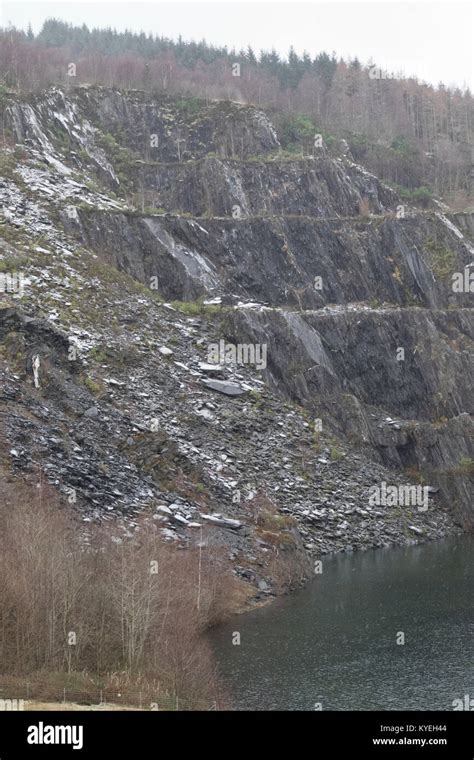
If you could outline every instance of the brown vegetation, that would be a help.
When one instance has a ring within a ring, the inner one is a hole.
[[[202,635],[204,629],[222,619],[234,606],[234,582],[218,550],[180,549],[164,543],[154,520],[144,518],[127,534],[108,528],[77,522],[49,487],[34,488],[26,484],[10,483],[0,479],[3,497],[0,512],[0,657],[3,675],[32,676],[43,681],[55,674],[62,683],[80,673],[82,690],[87,679],[97,694],[98,685],[118,690],[140,691],[151,699],[158,693],[168,698],[185,697],[189,700],[215,700],[219,695],[212,659]],[[57,683],[49,691],[57,694]]]
[[[309,564],[301,545],[301,541],[297,528],[297,521],[292,516],[280,514],[271,499],[264,494],[260,493],[251,501],[252,519],[256,526],[257,535],[270,551],[269,557],[266,564],[266,571],[273,581],[274,590],[278,593],[284,593],[299,586],[308,578],[309,570]]]

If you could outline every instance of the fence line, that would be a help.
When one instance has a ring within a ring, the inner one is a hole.
[[[151,689],[131,690],[109,687],[101,689],[95,685],[86,690],[79,690],[62,686],[53,686],[50,681],[35,679],[20,681],[14,678],[0,678],[0,700],[22,699],[26,701],[61,702],[69,702],[87,705],[96,704],[100,706],[110,704],[134,707],[145,710],[156,711],[211,711],[219,709],[217,701],[208,702],[189,699],[175,695],[164,695]]]

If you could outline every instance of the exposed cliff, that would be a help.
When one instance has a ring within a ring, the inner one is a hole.
[[[292,559],[289,583],[306,574],[305,556],[317,557],[326,551],[396,544],[472,527],[472,373],[474,328],[469,273],[474,260],[472,215],[418,210],[402,204],[396,194],[345,156],[331,157],[323,146],[300,160],[283,155],[269,117],[251,105],[194,100],[150,100],[142,94],[83,87],[66,93],[56,89],[26,102],[15,96],[2,102],[4,131],[11,144],[1,153],[0,273],[22,272],[23,289],[0,295],[5,304],[0,311],[0,434],[5,445],[0,466],[20,477],[33,475],[39,467],[88,519],[123,519],[129,525],[142,509],[153,509],[167,539],[194,543],[197,529],[210,525],[210,540],[225,543],[237,572],[270,591],[276,553]],[[427,507],[369,503],[369,488],[380,483],[430,485]],[[266,347],[266,362],[210,367],[209,346],[220,343]],[[453,289],[453,274],[460,273],[469,287]]]

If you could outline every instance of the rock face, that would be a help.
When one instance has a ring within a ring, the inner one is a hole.
[[[330,217],[356,215],[363,198],[367,198],[370,210],[376,213],[395,209],[397,199],[395,193],[378,182],[375,177],[363,171],[357,165],[331,159],[323,154],[300,160],[268,160],[263,159],[241,160],[207,157],[199,161],[161,165],[139,165],[133,178],[137,186],[145,187],[154,193],[156,203],[174,213],[186,212],[196,216],[229,216],[235,219],[265,215],[323,216]]]
[[[383,308],[376,310],[352,307],[299,313],[265,309],[259,312],[240,310],[227,315],[227,335],[239,335],[241,340],[268,343],[268,364],[263,374],[270,386],[313,410],[316,417],[324,417],[331,428],[368,449],[376,450],[379,460],[390,467],[420,471],[427,480],[441,485],[444,498],[456,505],[466,525],[472,524],[472,472],[466,471],[463,478],[458,465],[466,459],[468,471],[474,454],[472,380],[474,373],[474,323],[471,309],[445,310]]]
[[[152,509],[166,539],[188,544],[205,539],[224,544],[237,571],[267,594],[272,585],[270,558],[284,556],[298,566],[297,579],[309,572],[304,559],[325,553],[431,539],[474,526],[472,390],[474,325],[469,275],[474,259],[474,216],[418,211],[402,204],[396,194],[351,160],[346,151],[331,159],[323,147],[304,159],[283,156],[269,116],[251,105],[166,98],[147,100],[143,94],[83,87],[63,94],[58,88],[28,100],[8,99],[0,105],[6,132],[17,149],[5,152],[0,189],[0,272],[22,271],[24,292],[0,292],[0,437],[7,456],[0,466],[20,477],[32,477],[39,467],[85,519],[120,520],[131,527],[143,509]],[[370,490],[380,484],[431,486],[422,505],[371,504]],[[235,363],[210,364],[208,347],[221,343],[243,349]],[[454,273],[462,273],[467,287],[453,289]]]
[[[453,292],[451,274],[463,271],[473,259],[474,253],[467,240],[458,238],[436,214],[398,220],[388,216],[336,220],[291,216],[244,219],[192,219],[175,216],[137,216],[126,213],[80,209],[77,220],[64,219],[68,229],[90,248],[113,257],[116,265],[149,286],[153,278],[159,278],[161,292],[168,298],[187,300],[202,296],[234,293],[244,300],[260,300],[275,306],[294,306],[305,309],[314,309],[330,304],[341,304],[364,301],[440,308],[444,306],[468,306],[470,294]],[[437,276],[432,250],[447,258],[441,265],[443,276]]]

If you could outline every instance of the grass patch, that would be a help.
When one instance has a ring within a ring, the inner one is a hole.
[[[179,301],[174,301],[170,304],[182,313],[189,316],[210,315],[222,313],[223,307],[218,304],[206,304],[202,301],[187,302]]]
[[[0,175],[3,178],[14,179],[16,180],[15,170],[16,170],[18,161],[13,153],[8,153],[2,152],[0,155]]]
[[[25,266],[31,262],[27,257],[21,256],[9,256],[0,260],[0,273],[4,273],[8,272],[10,273],[17,272],[21,267]]]
[[[344,456],[344,453],[336,446],[332,446],[330,450],[330,455],[332,460],[337,461],[341,460]]]
[[[413,188],[404,187],[395,183],[386,182],[399,196],[402,200],[427,208],[433,197],[433,190],[427,186],[421,186]]]
[[[431,267],[436,279],[445,282],[451,277],[456,268],[456,253],[453,251],[448,249],[431,238],[426,244],[426,248],[429,254],[429,256]]]
[[[130,172],[131,168],[134,164],[138,157],[127,148],[120,145],[112,134],[108,133],[99,133],[96,137],[96,142],[99,147],[103,149],[113,166],[122,188],[128,188],[133,190],[133,179]]]
[[[84,385],[89,391],[93,395],[98,398],[105,392],[105,388],[103,384],[94,380],[89,376],[85,376],[83,381]]]
[[[469,457],[463,457],[460,461],[458,466],[455,470],[456,474],[468,476],[474,474],[474,459]]]

